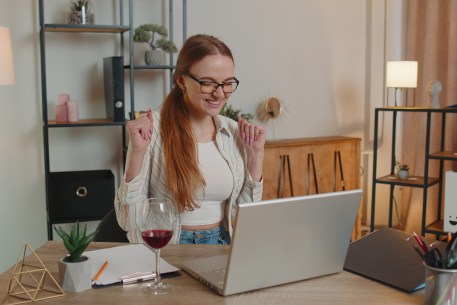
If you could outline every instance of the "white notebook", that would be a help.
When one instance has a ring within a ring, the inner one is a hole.
[[[155,275],[155,253],[142,244],[128,244],[128,245],[84,252],[83,255],[89,257],[91,264],[91,269],[94,277],[106,261],[109,262],[93,286],[102,286],[116,284],[123,284],[140,281],[148,279],[153,279]],[[179,269],[165,261],[161,257],[160,264],[161,274],[164,274],[178,271]],[[130,276],[130,280],[123,281],[122,278]]]

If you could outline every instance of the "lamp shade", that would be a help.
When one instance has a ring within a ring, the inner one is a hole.
[[[391,61],[387,63],[386,82],[386,86],[392,88],[417,88],[418,61]]]
[[[13,55],[12,50],[11,37],[9,28],[5,27],[0,27],[0,85],[11,85],[15,83],[15,79],[13,63]]]

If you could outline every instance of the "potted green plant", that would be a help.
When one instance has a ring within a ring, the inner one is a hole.
[[[70,5],[70,10],[67,16],[67,24],[94,24],[94,19],[93,6],[91,0],[71,0]]]
[[[399,179],[404,180],[408,179],[409,177],[409,166],[398,161],[396,161],[395,166],[395,167],[397,170],[397,175]]]
[[[226,103],[221,110],[220,115],[233,119],[233,120],[238,121],[238,115],[241,114],[241,117],[247,121],[250,122],[254,117],[252,114],[248,113],[241,113],[241,109],[234,108],[231,104],[228,104]]]
[[[64,291],[75,292],[86,290],[91,288],[91,280],[92,276],[91,272],[90,263],[88,257],[82,255],[86,248],[91,243],[98,231],[97,229],[92,234],[87,234],[87,226],[86,224],[82,230],[80,227],[79,220],[73,226],[70,233],[68,233],[59,226],[55,228],[56,233],[61,237],[65,247],[68,251],[68,255],[59,261],[58,265],[60,281]]]
[[[177,48],[175,44],[168,39],[168,32],[166,26],[149,23],[138,26],[134,31],[133,41],[139,43],[144,43],[148,45],[149,49],[145,53],[145,63],[149,65],[154,64],[162,64],[163,53],[161,51],[168,53],[173,53],[177,52]]]

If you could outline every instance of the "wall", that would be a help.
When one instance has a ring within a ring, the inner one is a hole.
[[[13,1],[1,0],[0,21],[1,25],[10,27],[12,36],[15,68],[16,86],[0,86],[0,149],[1,153],[0,164],[0,192],[2,196],[0,204],[0,239],[2,246],[0,252],[0,272],[14,263],[24,243],[29,242],[33,248],[38,248],[47,239],[46,230],[46,214],[44,200],[42,136],[40,120],[41,114],[39,81],[38,77],[38,35],[37,31],[38,15],[34,5],[35,1]]]
[[[394,90],[385,90],[385,61],[404,60],[404,33],[405,13],[403,1],[387,1],[383,3],[379,1],[373,1],[371,11],[372,27],[370,48],[369,52],[371,60],[370,70],[367,74],[369,80],[367,90],[367,98],[370,102],[370,106],[366,109],[369,114],[366,121],[364,149],[365,156],[363,165],[366,170],[363,178],[365,182],[364,195],[366,206],[365,216],[367,225],[370,221],[371,211],[372,182],[374,118],[374,108],[393,104],[394,98]],[[379,116],[377,176],[381,177],[390,173],[390,166],[392,135],[392,116],[382,114]],[[388,221],[389,186],[378,184],[376,191],[375,226],[386,226]],[[401,207],[401,187],[396,187],[394,195],[395,199],[392,222],[394,226],[401,227],[403,223],[400,217]],[[401,143],[401,123],[397,123],[397,130],[396,139],[397,143]],[[396,155],[400,154],[400,148],[398,144]],[[380,35],[385,35],[381,40]],[[384,14],[378,13],[384,10]],[[376,28],[382,26],[384,29]],[[379,59],[385,57],[384,61]],[[401,114],[398,119],[401,120]]]
[[[260,3],[253,1],[234,1],[222,14],[219,1],[199,1],[210,11],[219,12],[198,18],[201,6],[189,5],[189,33],[205,32],[216,35],[232,46],[236,62],[236,74],[241,82],[240,87],[230,100],[234,106],[255,114],[259,102],[270,96],[278,97],[285,105],[285,114],[279,122],[266,124],[269,138],[289,138],[340,134],[360,136],[364,125],[363,111],[365,102],[363,98],[365,73],[366,39],[366,1],[351,0],[347,1],[328,0],[324,1],[307,1],[291,0],[283,1],[267,0]]]
[[[265,123],[269,139],[341,135],[363,137],[363,147],[369,155],[372,109],[382,101],[384,92],[381,82],[384,68],[384,53],[377,48],[384,46],[384,2],[360,0],[283,0],[234,0],[229,3],[211,0],[188,1],[188,34],[206,32],[220,37],[232,47],[236,61],[236,75],[241,81],[240,89],[230,98],[234,106],[246,112],[255,113],[259,103],[267,97],[274,96],[282,100],[285,106],[284,117],[275,123]],[[2,245],[0,252],[0,272],[13,264],[24,242],[29,242],[35,249],[47,240],[44,184],[43,177],[43,157],[39,52],[38,1],[16,1],[0,0],[0,4],[9,8],[0,10],[0,24],[12,29],[16,77],[16,86],[0,86],[0,135],[2,152],[0,178],[0,191],[3,197],[0,207],[0,238]],[[48,53],[48,64],[53,75],[48,79],[50,118],[54,115],[52,108],[59,93],[66,92],[82,102],[81,118],[103,113],[103,98],[100,80],[101,63],[92,61],[91,56],[111,56],[116,45],[103,36],[69,38],[52,36]],[[57,145],[52,148],[52,170],[111,168],[119,177],[119,134],[110,129],[101,128],[88,134],[82,130],[53,130],[51,136]],[[157,72],[138,74],[135,91],[138,108],[158,108],[168,87],[167,77]],[[139,9],[134,15],[135,25],[147,22],[161,22],[166,10],[145,0],[134,0]],[[63,22],[67,1],[47,0],[55,3],[48,6],[46,13],[54,19],[48,22]],[[96,20],[107,22],[112,10],[104,8],[110,1],[96,1]],[[178,39],[181,25],[177,18],[175,40],[179,47],[183,43]],[[183,9],[177,3],[175,9],[178,17]],[[370,161],[366,158],[363,166],[370,167]],[[115,149],[105,149],[110,143]],[[141,8],[147,4],[154,8]],[[367,176],[363,181],[372,181]]]

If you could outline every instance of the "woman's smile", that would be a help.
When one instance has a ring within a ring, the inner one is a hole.
[[[223,101],[221,100],[205,99],[206,103],[212,108],[223,108],[220,106],[223,106]]]

